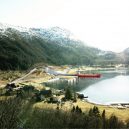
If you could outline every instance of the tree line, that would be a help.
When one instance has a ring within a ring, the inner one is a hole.
[[[64,110],[57,108],[58,109],[53,109],[45,108],[47,109],[32,108],[33,103],[32,103],[28,101],[22,100],[19,98],[9,98],[11,99],[1,100],[0,101],[0,128],[12,129],[17,128],[23,129],[30,128],[34,129],[37,128],[66,128],[64,129],[73,128],[93,129],[120,129],[124,128],[125,129],[129,128],[129,121],[126,122],[128,123],[125,123],[117,118],[117,116],[113,115],[109,118],[106,117],[106,112],[104,109],[102,113],[100,113],[98,107],[94,106],[95,107],[89,109],[89,111],[83,112],[81,108],[77,106],[75,107],[74,105],[72,109],[67,111],[62,111]]]

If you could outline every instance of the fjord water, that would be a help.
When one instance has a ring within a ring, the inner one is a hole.
[[[88,100],[91,102],[101,104],[119,103],[129,103],[129,76],[127,75],[118,75],[114,76],[114,77],[102,80],[94,84],[90,85],[84,89],[79,92],[82,93],[86,96],[88,96]]]
[[[84,96],[88,96],[88,101],[95,103],[102,104],[119,103],[119,102],[124,103],[129,103],[129,75],[128,71],[124,72],[125,71],[101,71],[102,77],[100,78],[89,78],[91,79],[85,78],[81,78],[75,82],[71,82],[69,83],[66,81],[61,80],[57,82],[52,83],[48,83],[47,86],[52,87],[58,89],[63,89],[67,86],[69,86],[75,91],[84,94]]]

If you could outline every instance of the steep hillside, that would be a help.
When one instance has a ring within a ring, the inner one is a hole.
[[[4,70],[9,69],[14,69],[12,70],[19,69],[27,69],[36,63],[43,62],[57,65],[70,64],[91,64],[95,63],[95,59],[97,58],[97,54],[99,51],[98,49],[89,47],[84,45],[81,41],[77,41],[70,38],[70,35],[68,31],[61,29],[57,27],[48,29],[36,29],[32,28],[30,29],[18,27],[11,26],[0,24],[0,63],[0,69]]]
[[[31,67],[33,65],[37,63],[41,63],[41,62],[50,64],[59,65],[63,65],[67,64],[74,65],[83,65],[81,64],[88,65],[96,64],[101,65],[113,64],[122,63],[128,63],[129,65],[129,48],[128,48],[124,51],[120,53],[116,53],[109,51],[103,51],[96,48],[90,47],[85,45],[82,41],[73,39],[71,34],[68,30],[62,29],[58,27],[54,27],[46,29],[38,28],[25,28],[16,26],[1,24],[0,22],[0,69],[2,70],[6,70],[10,69],[14,70],[19,69],[27,69]]]

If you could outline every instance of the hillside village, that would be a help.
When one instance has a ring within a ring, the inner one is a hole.
[[[51,70],[48,70],[48,68],[35,68],[26,74],[22,75],[22,77],[18,78],[13,80],[12,83],[6,83],[5,87],[0,89],[1,99],[6,96],[7,97],[19,97],[24,99],[25,98],[30,100],[34,103],[33,106],[34,107],[42,108],[46,108],[46,107],[54,109],[71,110],[71,109],[73,106],[77,106],[81,107],[82,112],[91,108],[97,104],[93,104],[83,99],[88,97],[71,90],[71,88],[69,87],[65,87],[67,88],[61,90],[52,88],[46,86],[45,83],[48,82],[58,81],[59,78],[69,81],[74,81],[74,77],[56,76],[55,74],[63,72],[73,73],[76,71],[81,70],[86,70],[101,69],[98,67],[93,68],[91,67],[83,67],[79,69],[77,68],[73,68],[65,66],[60,67],[54,66],[50,66]],[[122,106],[116,105],[105,106],[103,105],[97,105],[100,109],[102,112],[105,108],[108,112],[108,116],[115,112],[118,116],[124,115],[123,112],[125,112],[125,113],[129,111],[129,109]],[[118,69],[124,66],[120,65],[115,67]],[[128,117],[127,118],[125,117],[121,118],[121,116],[120,119],[122,119],[125,121]],[[114,69],[109,67],[109,68],[106,69]],[[53,73],[53,71],[56,71],[56,73]],[[121,110],[124,109],[124,111]]]

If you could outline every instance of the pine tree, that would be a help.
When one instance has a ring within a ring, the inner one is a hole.
[[[116,116],[112,115],[109,120],[109,128],[113,129],[117,129],[118,127],[118,118]]]
[[[75,107],[74,105],[71,111],[71,112],[75,112]]]
[[[93,116],[93,112],[92,108],[90,108],[89,113],[88,115],[91,116]]]
[[[107,128],[106,127],[106,119],[105,114],[105,110],[103,110],[102,115],[102,123],[103,129]]]
[[[96,117],[100,117],[100,112],[98,108],[99,107],[94,106],[93,109],[93,113]]]
[[[68,100],[72,99],[72,92],[70,88],[68,87],[67,86],[65,93],[65,98]]]
[[[76,111],[78,114],[79,110],[79,107],[77,105],[76,107]]]

